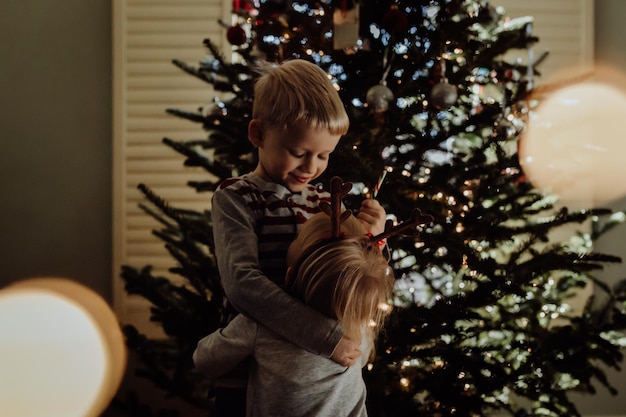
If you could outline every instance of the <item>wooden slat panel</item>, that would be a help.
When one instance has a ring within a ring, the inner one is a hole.
[[[157,274],[168,276],[167,270],[174,265],[174,260],[167,254],[161,242],[152,235],[152,230],[160,227],[158,222],[145,214],[137,205],[147,202],[136,186],[143,182],[173,206],[201,211],[210,207],[210,194],[197,192],[186,185],[189,180],[207,180],[207,174],[200,168],[184,168],[183,163],[184,157],[161,143],[164,136],[178,141],[206,137],[201,125],[166,114],[165,109],[171,107],[192,111],[212,102],[215,94],[209,85],[187,74],[172,64],[174,58],[195,66],[208,53],[201,42],[207,37],[223,48],[231,48],[226,41],[224,29],[218,24],[218,19],[230,16],[230,1],[220,0],[122,0],[113,2],[114,12],[114,266],[114,304],[121,321],[132,324],[149,333],[155,330],[147,321],[149,305],[145,301],[126,294],[119,274],[122,264],[139,268],[151,264]]]
[[[527,0],[523,1],[515,0],[499,0],[489,3],[497,7],[503,7],[507,15],[513,18],[527,16],[532,16],[534,20],[533,27],[533,34],[539,37],[539,41],[533,48],[535,59],[545,52],[549,53],[548,57],[538,68],[542,75],[536,79],[537,86],[546,85],[556,82],[564,82],[563,76],[573,78],[589,73],[592,69],[594,53],[593,0]],[[506,57],[521,58],[523,63],[528,63],[528,55],[515,50]]]

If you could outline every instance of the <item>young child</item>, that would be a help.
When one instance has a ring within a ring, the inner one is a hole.
[[[340,364],[348,366],[354,363],[361,354],[359,340],[353,340],[346,335],[337,320],[324,315],[286,293],[282,288],[286,271],[286,251],[304,222],[318,211],[320,202],[329,200],[328,193],[310,184],[326,170],[330,155],[350,126],[348,116],[337,92],[326,73],[311,62],[295,59],[271,69],[257,80],[254,89],[255,97],[248,132],[249,139],[258,148],[258,164],[254,172],[224,181],[214,194],[212,201],[212,214],[216,257],[223,287],[230,306],[238,313],[242,313],[294,344],[314,354],[330,358]],[[367,199],[362,204],[357,217],[367,232],[374,234],[383,232],[385,223],[385,211],[376,200]]]
[[[268,328],[241,314],[225,327],[200,340],[193,356],[196,367],[210,378],[215,378],[227,372],[250,354],[253,358],[248,383],[247,416],[362,416],[367,416],[365,404],[366,389],[362,376],[362,367],[366,365],[369,353],[373,351],[374,340],[389,309],[385,307],[390,297],[394,281],[391,269],[376,243],[366,236],[363,225],[351,215],[341,225],[341,235],[337,238],[331,237],[331,219],[324,213],[319,213],[306,222],[301,232],[289,248],[288,259],[289,269],[286,280],[286,290],[309,306],[341,323],[344,333],[354,340],[359,340],[363,354],[357,366],[344,366],[298,347],[284,339]]]

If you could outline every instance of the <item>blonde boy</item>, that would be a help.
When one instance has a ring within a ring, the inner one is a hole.
[[[337,320],[324,315],[283,291],[287,249],[306,220],[320,211],[319,202],[329,200],[329,194],[312,184],[327,168],[329,157],[349,127],[349,120],[338,93],[325,72],[313,63],[298,59],[285,62],[267,71],[255,84],[252,119],[248,127],[248,138],[258,150],[258,165],[252,173],[224,181],[214,195],[212,202],[212,213],[216,256],[223,287],[229,303],[238,313],[242,313],[297,346],[314,354],[329,358],[342,365],[350,366],[361,356],[360,341],[347,336]],[[384,231],[385,211],[376,200],[368,199],[363,202],[357,217],[368,233],[376,234]]]

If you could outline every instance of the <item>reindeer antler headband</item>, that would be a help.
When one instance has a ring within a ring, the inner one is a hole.
[[[351,209],[341,212],[341,207],[342,197],[349,193],[352,187],[352,183],[343,183],[340,177],[334,176],[330,182],[330,188],[331,200],[330,204],[326,202],[321,202],[320,207],[322,211],[331,217],[331,238],[340,238],[340,226],[352,213]]]
[[[341,224],[353,213],[349,210],[341,212],[341,205],[342,197],[349,193],[352,187],[351,183],[344,183],[341,178],[334,176],[330,182],[330,188],[331,200],[330,204],[326,202],[320,203],[320,207],[324,213],[328,214],[331,218],[331,234],[330,238],[337,239],[341,236]],[[418,226],[433,222],[434,218],[428,214],[422,214],[420,209],[414,208],[411,214],[410,219],[395,226],[388,223],[384,232],[370,237],[370,241],[375,243],[394,235],[400,234],[404,234]]]
[[[342,239],[341,224],[353,214],[349,209],[342,212],[341,202],[343,197],[352,189],[352,183],[345,183],[338,177],[333,177],[330,182],[330,194],[331,192],[330,204],[327,202],[320,203],[320,207],[323,212],[330,216],[331,220],[331,235],[310,245],[299,257],[291,269],[291,273],[297,275],[303,263],[311,256],[319,250],[327,245]],[[414,209],[409,220],[392,227],[390,221],[386,225],[386,231],[375,236],[370,236],[369,241],[374,245],[386,238],[401,233],[405,234],[412,229],[417,232],[414,228],[419,225],[425,224],[433,221],[433,217],[429,215],[423,215],[419,209]]]

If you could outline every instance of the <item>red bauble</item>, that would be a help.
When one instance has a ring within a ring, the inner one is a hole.
[[[226,35],[227,39],[231,44],[237,46],[242,45],[247,42],[247,37],[246,33],[242,27],[238,24],[227,29]]]
[[[408,28],[408,20],[407,16],[404,12],[399,9],[397,5],[392,5],[389,11],[384,14],[382,21],[382,26],[386,29],[393,33],[400,33],[405,32]]]

